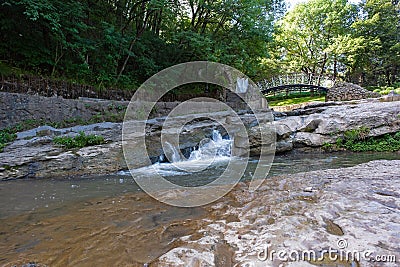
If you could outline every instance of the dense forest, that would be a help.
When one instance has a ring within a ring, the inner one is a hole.
[[[256,80],[269,77],[278,73],[299,72],[328,74],[365,85],[390,85],[399,81],[400,53],[400,6],[398,0],[368,0],[356,5],[344,0],[312,0],[298,5],[287,13],[283,0],[82,0],[2,0],[0,16],[0,71],[3,77],[12,74],[27,73],[99,86],[104,88],[111,87],[134,89],[153,74],[171,65],[194,60],[206,60],[224,63],[237,68]]]

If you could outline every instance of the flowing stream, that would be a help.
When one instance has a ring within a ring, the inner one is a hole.
[[[180,208],[168,206],[152,199],[141,191],[128,171],[122,171],[116,174],[85,177],[77,177],[69,179],[29,179],[4,181],[0,183],[0,249],[2,253],[0,264],[24,264],[33,260],[53,263],[57,265],[66,263],[90,266],[99,256],[112,258],[116,256],[114,252],[133,245],[135,256],[133,262],[145,263],[169,250],[177,238],[188,234],[195,229],[194,222],[203,218],[207,213],[206,208]],[[132,175],[139,179],[145,179],[150,172],[158,172],[171,181],[178,184],[188,186],[204,185],[216,179],[223,171],[230,159],[231,140],[222,137],[218,132],[214,132],[211,140],[205,140],[187,157],[182,156],[177,149],[170,145],[172,163],[159,163],[132,171]],[[276,155],[267,178],[276,175],[332,168],[342,168],[377,159],[400,159],[397,153],[310,153],[304,154],[293,152],[283,155]],[[257,163],[257,159],[251,159],[242,180],[249,179]],[[132,236],[131,244],[127,244],[115,241],[115,236]],[[200,169],[195,174],[185,171],[188,166]],[[99,264],[111,266],[113,262],[100,262]],[[184,222],[179,228],[170,226]],[[87,253],[83,258],[82,249]]]

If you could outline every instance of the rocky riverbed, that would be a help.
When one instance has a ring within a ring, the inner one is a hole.
[[[192,266],[322,266],[398,266],[400,250],[400,194],[400,160],[377,160],[351,167],[275,176],[266,179],[261,187],[254,193],[248,192],[248,183],[240,183],[226,196],[207,206],[195,208],[178,208],[165,205],[140,192],[128,193],[115,197],[99,197],[61,208],[50,214],[45,209],[1,219],[0,249],[2,253],[0,264],[4,266],[20,266],[29,262],[39,266],[157,266],[161,267]],[[322,258],[323,250],[341,250],[336,254],[356,251],[355,257],[334,262],[326,255]],[[313,251],[317,257],[313,260],[284,259],[290,253],[293,258],[299,253]],[[395,257],[396,262],[373,262],[379,256]],[[282,252],[281,256],[269,254],[272,250]]]
[[[324,103],[314,105],[310,105],[303,108],[282,114],[281,119],[274,122],[278,139],[277,150],[279,152],[286,150],[290,150],[294,147],[319,147],[326,143],[335,143],[337,139],[346,131],[364,127],[369,129],[369,136],[380,136],[389,133],[393,133],[400,130],[400,101],[388,102],[379,102],[375,101],[367,102],[363,101],[354,103],[344,102],[332,102],[331,105]]]
[[[395,262],[383,263],[387,266],[398,266],[400,254],[400,171],[400,160],[392,161],[375,161],[348,168],[317,171],[274,177],[265,181],[262,187],[254,193],[248,193],[245,183],[237,188],[223,201],[211,206],[209,217],[203,219],[200,227],[193,234],[179,238],[183,243],[161,256],[157,261],[157,266],[334,266],[384,266],[375,261],[378,255],[393,255],[392,259],[396,258]],[[329,249],[335,250],[339,260],[340,253],[348,251],[359,253],[360,258],[345,258],[335,262],[321,251]],[[317,260],[296,260],[297,252],[314,251]],[[284,251],[280,256],[268,254],[272,251]],[[288,258],[291,252],[293,259]]]
[[[121,137],[122,123],[100,123],[91,125],[60,129],[44,126],[29,131],[18,133],[18,137],[12,144],[8,145],[0,155],[0,179],[7,179],[82,175],[111,173],[127,168],[123,155]],[[303,108],[285,113],[275,113],[275,121],[268,117],[268,111],[265,120],[258,125],[253,114],[239,113],[241,119],[248,129],[250,149],[250,155],[257,156],[260,152],[261,145],[269,145],[275,141],[274,137],[267,140],[268,144],[262,144],[258,133],[272,130],[276,136],[276,152],[280,153],[296,149],[318,148],[327,143],[334,143],[345,131],[362,127],[370,128],[369,136],[379,136],[388,133],[393,133],[400,130],[400,101],[380,102],[376,100],[364,100],[352,102],[333,102],[310,105]],[[179,121],[192,121],[184,127],[180,137],[179,150],[190,149],[197,145],[201,140],[210,136],[213,129],[224,130],[215,121],[207,119],[208,113],[199,119],[202,114],[194,114],[175,118]],[[90,134],[102,135],[108,143],[101,145],[67,150],[55,145],[52,141],[55,136],[65,135],[76,136],[81,131]],[[146,138],[148,153],[154,163],[163,152],[159,138],[165,118],[164,117],[148,120]],[[144,153],[139,153],[132,164],[136,167],[140,167],[149,164]],[[213,115],[229,122],[234,128],[236,123],[229,112],[220,112]],[[234,142],[234,146],[242,149],[240,142]]]

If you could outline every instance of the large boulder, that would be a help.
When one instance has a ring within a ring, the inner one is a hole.
[[[277,143],[276,148],[277,153],[287,151],[297,147],[320,147],[327,143],[335,143],[338,138],[342,136],[345,131],[358,129],[362,127],[369,129],[369,136],[380,136],[389,133],[394,133],[400,130],[400,102],[384,102],[375,101],[355,104],[338,105],[321,107],[306,109],[315,113],[308,114],[308,112],[297,112],[298,116],[288,116],[273,122],[273,128],[276,134]],[[260,151],[259,147],[263,145],[255,134],[250,134],[251,154],[256,155]],[[250,133],[255,132],[254,128]]]

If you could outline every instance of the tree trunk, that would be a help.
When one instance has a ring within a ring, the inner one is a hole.
[[[333,80],[335,81],[337,77],[337,60],[335,57],[334,62],[334,67]]]
[[[126,57],[122,66],[118,75],[115,83],[117,83],[122,75],[125,69],[130,57],[131,51],[132,53],[133,46],[135,43],[137,39],[137,37],[136,37],[131,41],[127,56]]]
[[[125,70],[125,69],[130,58],[130,55],[132,52],[133,47],[136,42],[142,35],[145,32],[147,23],[149,18],[152,14],[155,11],[151,11],[147,10],[146,12],[146,3],[142,1],[142,5],[141,7],[142,11],[145,16],[140,22],[142,23],[140,28],[138,25],[139,25],[139,21],[135,24],[137,24],[136,36],[131,42],[129,48],[128,53],[120,70],[116,79],[115,84],[117,83]]]

